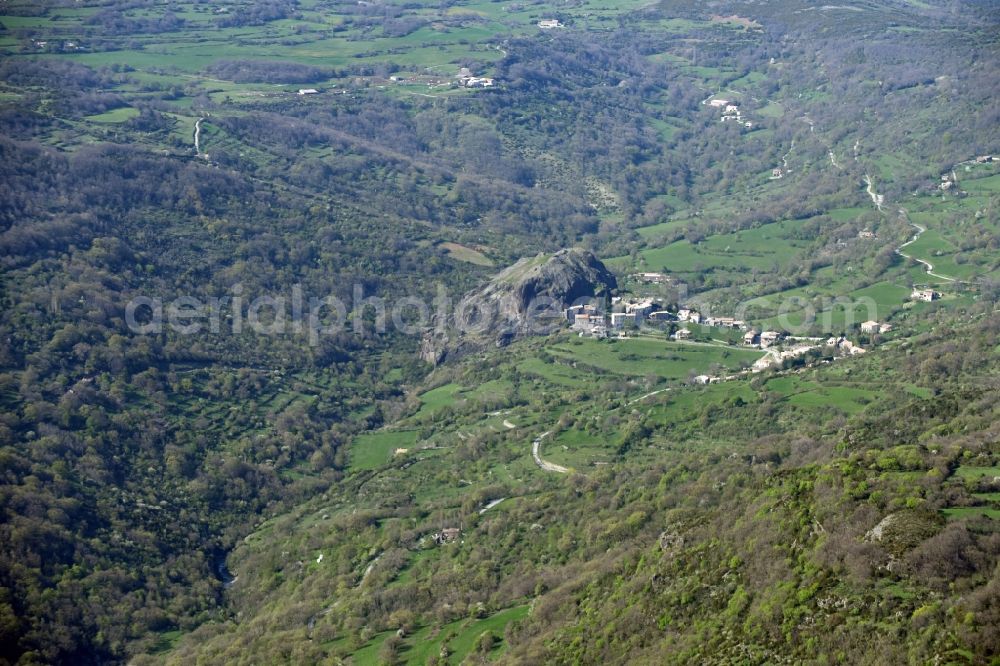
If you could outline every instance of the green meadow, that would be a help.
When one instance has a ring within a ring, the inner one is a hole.
[[[616,341],[605,341],[583,338],[551,346],[548,350],[552,355],[578,367],[585,366],[609,373],[639,377],[652,376],[669,380],[682,380],[693,374],[707,373],[717,366],[729,371],[735,371],[750,365],[763,354],[759,351],[707,344],[679,343],[646,339],[631,339]]]
[[[455,621],[438,628],[422,627],[401,641],[399,651],[400,663],[416,666],[427,664],[430,658],[439,658],[445,645],[447,656],[441,663],[456,665],[461,664],[476,651],[480,638],[488,632],[494,639],[494,645],[487,656],[497,658],[503,651],[503,637],[505,626],[528,615],[528,606],[517,606],[480,619],[475,618]],[[351,654],[351,663],[361,666],[381,664],[385,662],[379,651],[385,642],[395,632],[384,632],[377,635],[367,644]]]
[[[418,432],[414,430],[382,430],[357,436],[350,445],[350,467],[354,470],[369,470],[378,468],[392,460],[394,449],[412,447],[417,440]]]

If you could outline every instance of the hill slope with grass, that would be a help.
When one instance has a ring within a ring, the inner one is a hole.
[[[577,3],[415,2],[10,0],[0,7],[0,658],[13,664],[647,662],[767,663],[771,661],[992,663],[997,653],[996,321],[1000,282],[998,208],[997,17],[988,3],[728,1]],[[657,301],[670,320],[623,331],[624,339],[584,339],[561,324],[537,336],[484,337],[468,354],[421,356],[422,314],[470,293],[491,294],[518,316],[527,297],[545,292],[563,302],[587,293]],[[745,346],[742,330],[674,320],[680,308],[795,335],[776,351]],[[541,289],[540,273],[563,248],[576,248],[567,274]],[[910,298],[914,288],[938,292],[931,302]],[[765,354],[777,362],[758,373],[750,369]],[[809,353],[775,357],[801,343]]]

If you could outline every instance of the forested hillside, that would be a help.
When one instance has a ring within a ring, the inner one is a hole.
[[[0,664],[201,663],[994,663],[1000,653],[1000,447],[997,429],[1000,273],[998,15],[991,3],[861,1],[822,7],[800,2],[450,2],[10,0],[0,13]],[[528,266],[570,246],[593,252],[618,277],[613,297],[658,299],[669,322],[607,340],[581,338],[566,328],[502,345],[470,343],[435,365],[425,352],[427,332],[399,325],[424,303],[455,302],[522,258]],[[767,350],[742,344],[744,332],[677,320],[682,307],[743,320],[750,332],[788,327],[816,348],[752,372]],[[309,309],[326,296],[347,304],[342,328],[322,333]],[[196,331],[172,324],[177,303],[205,307]],[[410,303],[396,325],[380,326],[378,303]],[[259,298],[268,299],[263,326],[244,325]],[[134,303],[160,303],[171,325],[145,326],[156,309]]]

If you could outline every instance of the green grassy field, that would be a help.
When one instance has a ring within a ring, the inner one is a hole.
[[[986,477],[1000,477],[1000,466],[988,467],[978,467],[961,465],[955,472],[956,476],[963,479],[970,480],[977,480]]]
[[[92,122],[107,124],[115,124],[124,122],[139,115],[139,110],[131,107],[121,107],[104,113],[88,116],[85,118]]]
[[[652,270],[666,269],[670,273],[700,273],[706,270],[719,269],[731,271],[768,270],[780,268],[795,260],[808,247],[810,242],[790,238],[791,232],[800,222],[789,220],[737,232],[710,236],[695,245],[687,240],[680,240],[663,247],[648,248],[639,252],[640,265]],[[647,228],[639,233],[645,238],[650,239],[679,225],[678,220]],[[638,268],[626,256],[609,259],[609,264],[619,268]]]
[[[454,403],[456,395],[462,390],[462,386],[455,383],[449,383],[426,392],[418,396],[421,402],[421,407],[417,414],[418,417],[423,416],[427,416],[441,409]]]
[[[396,448],[409,448],[416,442],[418,434],[416,430],[382,430],[357,436],[353,441],[350,448],[350,469],[355,470],[375,469],[389,462]]]
[[[444,663],[459,665],[473,653],[482,634],[489,632],[498,640],[490,654],[495,657],[503,650],[502,640],[504,628],[511,622],[526,617],[529,610],[527,606],[518,606],[506,610],[500,611],[486,618],[460,620],[445,625],[432,633],[431,628],[426,627],[419,630],[405,640],[401,654],[402,662],[416,666],[426,664],[430,658],[440,656],[442,652],[442,646],[446,644],[448,648],[448,656]],[[377,649],[387,636],[380,636],[352,656],[355,664],[379,664]]]
[[[622,13],[638,9],[645,4],[642,0],[623,0],[611,3],[585,1],[570,7],[553,3],[510,5],[475,0],[447,6],[415,5],[405,7],[401,15],[425,23],[413,31],[395,37],[382,30],[364,31],[351,23],[353,13],[311,2],[301,2],[295,17],[268,21],[259,25],[223,26],[218,23],[229,16],[194,1],[171,3],[169,10],[186,23],[177,30],[129,37],[142,49],[112,49],[95,52],[69,50],[66,56],[94,66],[125,64],[140,70],[157,70],[166,62],[181,71],[194,75],[220,58],[242,58],[282,60],[329,67],[343,67],[358,63],[390,61],[422,72],[429,68],[455,69],[460,62],[470,59],[487,64],[503,56],[493,45],[504,38],[534,36],[540,34],[536,21],[556,15],[580,29],[611,30]],[[84,22],[98,12],[98,7],[66,7],[51,16],[2,16],[3,23],[10,30],[33,30],[54,40],[64,35],[85,35]],[[718,28],[710,22],[670,19],[659,27],[684,33],[700,26]],[[162,19],[168,7],[128,8],[125,13],[130,18]],[[720,69],[691,67],[700,76],[715,78],[725,75]],[[109,34],[104,38],[113,43],[122,37]],[[28,47],[27,52],[38,52],[36,47]],[[16,41],[9,48],[20,48]],[[448,77],[454,72],[442,71]]]
[[[518,369],[529,374],[538,376],[553,384],[573,388],[580,388],[586,385],[588,381],[588,376],[585,372],[560,363],[546,362],[538,358],[527,358],[518,364]]]
[[[767,381],[767,390],[773,390],[784,395],[783,399],[792,405],[809,408],[822,408],[831,407],[847,414],[852,414],[860,411],[877,399],[879,392],[876,388],[847,385],[838,385],[805,380],[798,377],[780,377]]]
[[[995,193],[1000,192],[1000,174],[967,180],[961,180],[962,187],[971,192],[976,192]],[[995,170],[996,166],[995,163],[991,163]]]
[[[1000,520],[1000,509],[987,508],[981,507],[955,507],[951,508],[942,509],[942,513],[949,519],[953,519],[957,520],[984,517],[994,520]]]
[[[452,242],[441,243],[441,247],[446,250],[449,256],[454,259],[480,266],[489,267],[494,266],[494,262],[481,252],[473,248]]]
[[[641,227],[635,231],[645,240],[653,239],[664,234],[684,228],[686,221],[684,218],[679,217],[676,219],[672,219],[658,224]]]
[[[973,265],[960,266],[955,261],[953,256],[957,250],[938,230],[928,229],[917,240],[906,247],[905,252],[915,258],[923,260],[933,264],[935,272],[952,277],[965,279],[975,274],[977,267]]]
[[[547,441],[543,451],[546,460],[578,470],[585,470],[591,467],[595,461],[607,463],[615,458],[615,446],[608,438],[589,434],[576,428],[571,428],[558,433],[551,441]]]
[[[882,282],[849,292],[840,296],[818,301],[822,308],[806,307],[801,300],[797,301],[793,297],[802,299],[805,294],[785,293],[781,294],[789,305],[786,309],[786,313],[765,319],[761,324],[767,327],[776,327],[794,331],[798,329],[808,330],[811,321],[813,327],[823,334],[837,333],[858,325],[866,320],[886,321],[906,304],[910,293],[909,288],[893,282]],[[768,300],[778,304],[782,302],[781,298],[771,295]]]
[[[651,375],[664,379],[683,380],[689,375],[706,373],[715,365],[734,371],[741,367],[750,365],[763,354],[758,351],[711,345],[700,345],[644,339],[633,339],[618,341],[602,341],[590,339],[578,339],[573,341],[552,346],[548,351],[568,362],[584,365],[615,374],[643,377]]]

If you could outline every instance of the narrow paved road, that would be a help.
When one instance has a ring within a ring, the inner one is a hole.
[[[194,145],[196,152],[196,156],[201,157],[202,155],[200,148],[200,138],[201,124],[204,118],[199,118],[196,122],[194,133]]]
[[[900,209],[899,212],[904,219],[916,229],[916,232],[911,239],[897,248],[896,253],[908,259],[914,260],[926,267],[926,273],[931,276],[951,282],[956,282],[955,278],[943,275],[933,272],[933,265],[929,262],[912,256],[902,250],[916,241],[926,230],[926,228],[909,220],[904,209]]]
[[[663,389],[657,390],[646,394],[632,400],[627,403],[627,405],[631,405],[653,396],[663,392],[670,391],[670,388],[665,388]]]
[[[542,469],[546,471],[560,473],[564,474],[570,472],[568,468],[552,463],[546,461],[541,458],[539,450],[542,439],[549,435],[551,431],[546,431],[540,435],[533,441],[532,448],[532,454],[536,464]]]
[[[507,498],[500,498],[490,501],[484,508],[480,509],[479,514],[483,514],[489,510],[503,502]]]
[[[883,208],[884,195],[877,194],[874,189],[874,182],[869,174],[865,174],[864,178],[867,185],[866,191],[871,198],[873,203],[879,212],[882,212]]]
[[[781,158],[783,166],[784,173],[790,173],[790,169],[788,165],[788,158],[794,149],[795,145],[794,137],[791,141],[789,150]]]
[[[917,258],[903,251],[908,246],[915,242],[926,230],[926,228],[910,220],[905,208],[899,208],[898,212],[901,218],[916,229],[916,232],[911,239],[898,247],[895,251],[899,255],[917,262],[925,266],[927,275],[951,282],[957,282],[956,278],[951,277],[934,272],[932,264],[925,260]],[[874,182],[869,174],[865,174],[866,189],[874,204],[879,211],[883,211],[884,196],[875,192],[874,186]]]

